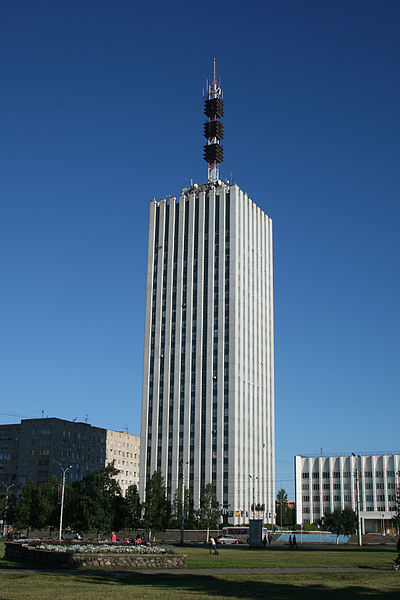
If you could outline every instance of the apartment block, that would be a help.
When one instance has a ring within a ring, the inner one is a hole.
[[[60,478],[61,471],[60,466],[69,467],[65,477],[67,483],[80,480],[89,472],[103,467],[114,459],[119,473],[117,478],[124,493],[129,485],[138,483],[140,452],[140,438],[130,433],[110,430],[93,426],[87,423],[70,421],[54,418],[42,418],[40,419],[23,419],[20,424],[0,425],[0,481],[7,485],[13,484],[17,491],[21,491],[27,481],[32,480],[36,485],[41,485],[54,475]]]

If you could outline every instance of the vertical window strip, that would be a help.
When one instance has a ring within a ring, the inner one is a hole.
[[[150,379],[148,403],[148,426],[146,468],[146,475],[150,476],[152,442],[152,423],[153,411],[154,395],[153,391],[154,385],[154,373],[155,359],[154,355],[155,351],[155,326],[157,302],[157,275],[158,243],[159,228],[160,208],[159,206],[156,207],[155,222],[154,255],[153,268],[153,279],[152,298],[151,309],[152,313],[151,324],[151,336],[150,359]]]
[[[201,494],[205,487],[205,434],[206,412],[207,379],[206,375],[207,369],[207,339],[208,317],[208,265],[209,243],[208,239],[209,229],[209,196],[207,195],[205,199],[205,216],[204,239],[204,254],[203,277],[203,329],[202,352],[202,369],[201,392],[201,444],[200,463],[201,467],[200,480],[200,486]]]
[[[187,311],[187,294],[188,272],[188,241],[189,219],[189,202],[186,198],[183,206],[185,211],[184,222],[184,237],[183,260],[183,278],[182,283],[183,287],[182,296],[182,305],[181,344],[181,361],[180,384],[179,439],[178,450],[179,458],[179,464],[181,464],[183,457],[183,434],[185,410],[185,374],[186,352],[187,348],[186,339]]]
[[[229,464],[229,440],[227,445],[225,440],[229,438],[229,342],[230,320],[231,315],[229,299],[230,271],[230,193],[228,192],[225,197],[225,269],[224,280],[225,292],[224,296],[225,304],[224,359],[224,446],[223,454],[224,458],[224,467],[223,472],[225,478],[225,464]],[[228,505],[228,496],[224,480],[223,491],[223,504]]]
[[[193,259],[193,298],[192,321],[193,325],[192,330],[192,342],[191,365],[191,402],[189,448],[190,453],[189,470],[189,482],[194,476],[194,431],[195,427],[196,381],[196,358],[198,345],[197,334],[197,298],[198,266],[198,251],[199,243],[198,239],[199,227],[199,196],[195,196],[195,222]],[[193,488],[190,493],[193,494]]]
[[[213,331],[213,393],[212,416],[212,484],[215,490],[216,484],[217,454],[217,426],[218,406],[217,402],[218,396],[218,382],[217,378],[218,372],[218,339],[219,333],[218,329],[219,321],[219,250],[219,236],[220,196],[216,194],[215,201],[215,217],[214,221],[215,229],[215,246],[214,250],[213,287],[214,298]]]
[[[161,470],[162,434],[164,398],[164,371],[165,341],[166,319],[166,300],[167,272],[168,250],[169,207],[169,203],[165,208],[165,222],[163,235],[163,239],[161,238],[162,232],[160,232],[160,238],[158,245],[159,252],[163,258],[162,294],[161,305],[161,339],[160,350],[159,373],[159,398],[158,407],[159,411],[158,416],[157,445],[157,470]]]
[[[168,447],[167,478],[167,486],[171,487],[172,471],[172,442],[173,437],[174,397],[175,389],[177,384],[179,390],[179,382],[175,382],[175,366],[176,356],[175,349],[176,327],[177,293],[176,295],[177,277],[177,265],[178,245],[179,211],[180,205],[178,202],[175,206],[175,220],[174,227],[173,250],[173,267],[172,290],[172,297],[171,346],[170,353],[171,357],[170,374],[169,407]]]

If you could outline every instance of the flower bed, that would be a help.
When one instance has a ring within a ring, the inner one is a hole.
[[[149,546],[140,544],[124,544],[101,542],[97,543],[77,542],[59,542],[35,540],[28,543],[29,546],[41,550],[48,550],[56,552],[66,552],[99,554],[110,553],[126,553],[147,554],[174,554],[175,552],[170,546],[160,545]]]
[[[38,564],[46,564],[63,567],[93,567],[108,568],[117,567],[140,568],[173,568],[186,566],[186,555],[175,554],[172,548],[165,546],[145,546],[139,545],[95,543],[60,543],[38,541],[10,542],[6,543],[5,554],[5,559]]]

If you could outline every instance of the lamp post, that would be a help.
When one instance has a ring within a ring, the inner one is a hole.
[[[62,530],[63,518],[64,498],[65,482],[66,476],[66,472],[73,467],[71,465],[67,467],[63,467],[62,465],[59,465],[62,471],[62,479],[61,500],[60,512],[59,533],[59,541],[63,540],[62,539]]]
[[[255,517],[255,478],[251,475],[249,473],[249,477],[252,481],[253,485],[253,512],[253,520]]]
[[[182,470],[182,484],[181,505],[181,510],[180,531],[180,544],[183,545],[184,541],[184,524],[185,504],[184,500],[185,496],[185,489],[184,484],[185,480],[184,473],[185,465],[182,460],[181,462]],[[186,462],[187,466],[188,462]]]
[[[2,533],[3,538],[5,537],[6,533],[7,521],[8,501],[9,494],[9,490],[14,487],[14,484],[10,484],[8,485],[3,482],[2,483],[2,484],[6,489],[5,503],[4,512],[4,517]]]
[[[360,514],[360,497],[359,474],[359,470],[357,464],[360,464],[361,456],[359,455],[356,457],[354,453],[351,455],[356,458],[354,471],[356,480],[356,494],[357,516],[357,522],[358,544],[360,546],[362,546],[361,517]]]

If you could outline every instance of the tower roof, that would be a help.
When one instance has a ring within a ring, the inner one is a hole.
[[[220,142],[223,138],[223,125],[220,120],[223,116],[224,112],[224,105],[222,97],[222,91],[217,81],[216,68],[216,61],[213,57],[213,77],[212,81],[208,86],[207,96],[204,103],[204,112],[208,119],[204,126],[204,135],[208,141],[204,146],[204,159],[208,164],[208,183],[215,183],[219,178],[219,164],[223,162],[223,148]]]

